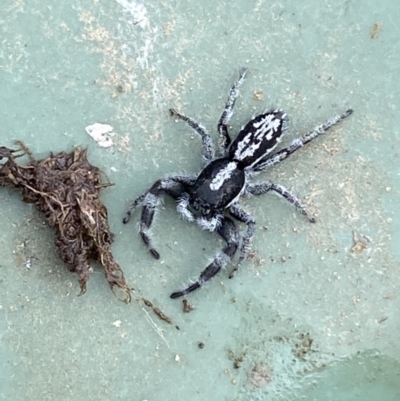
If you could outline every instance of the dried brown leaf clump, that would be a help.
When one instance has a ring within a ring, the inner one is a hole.
[[[112,184],[102,182],[101,171],[87,161],[87,151],[77,147],[71,153],[61,152],[41,160],[36,160],[22,142],[16,142],[21,149],[15,150],[0,146],[0,160],[7,159],[0,167],[0,185],[19,189],[25,202],[34,204],[37,209],[43,213],[49,225],[55,229],[57,234],[55,242],[56,250],[70,271],[77,272],[82,295],[85,291],[90,272],[89,259],[95,259],[103,265],[106,278],[112,290],[123,294],[122,300],[127,303],[131,301],[130,289],[126,283],[122,269],[114,260],[110,247],[114,235],[110,232],[107,220],[107,209],[101,202],[99,198],[100,190]],[[26,154],[29,158],[28,164],[22,165],[17,163],[15,159]]]

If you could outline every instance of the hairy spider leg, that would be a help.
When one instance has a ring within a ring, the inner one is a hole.
[[[206,128],[202,125],[198,123],[194,120],[178,112],[174,109],[169,109],[171,116],[176,117],[184,121],[200,135],[202,140],[202,155],[207,161],[211,161],[214,157],[214,153],[213,144],[210,136],[207,132]]]
[[[183,296],[203,286],[206,282],[210,280],[229,262],[236,252],[239,244],[239,235],[235,224],[229,217],[224,217],[216,231],[225,241],[227,245],[219,252],[211,263],[205,269],[200,275],[196,282],[185,289],[181,291],[174,292],[169,296],[173,299]]]
[[[185,176],[174,176],[168,178],[156,181],[150,189],[136,199],[135,199],[123,220],[124,225],[128,222],[134,209],[141,204],[143,204],[142,212],[139,227],[139,233],[144,243],[154,258],[159,259],[161,254],[153,247],[150,235],[150,231],[154,218],[154,216],[161,202],[160,197],[166,194],[177,200],[184,196],[188,187],[194,183],[194,178]]]
[[[211,232],[214,232],[221,223],[221,219],[223,218],[223,214],[216,213],[215,215],[209,218],[203,216],[198,218],[197,221],[198,225],[204,230],[207,230]]]
[[[287,190],[287,189],[280,185],[275,184],[271,182],[264,182],[266,183],[251,184],[247,184],[245,191],[253,195],[259,195],[264,194],[269,191],[273,191],[281,196],[290,203],[296,207],[298,211],[308,219],[311,223],[315,223],[315,218],[310,215],[305,206],[301,204],[298,198]]]
[[[261,171],[278,163],[282,161],[314,139],[323,134],[342,120],[346,118],[352,114],[354,110],[350,109],[342,114],[334,116],[321,124],[316,126],[313,130],[303,136],[293,140],[291,144],[287,147],[266,158],[260,160],[257,164],[253,166],[252,171],[257,172]]]
[[[233,114],[233,109],[237,98],[239,94],[239,89],[243,83],[246,75],[248,71],[248,68],[243,68],[240,72],[239,78],[237,82],[233,85],[229,93],[228,98],[225,105],[225,108],[219,120],[218,124],[219,142],[220,152],[222,156],[226,156],[227,150],[231,142],[231,139],[229,135],[227,125],[229,121]]]
[[[141,195],[137,198],[136,198],[130,207],[125,216],[123,219],[123,224],[127,224],[128,223],[130,219],[132,214],[137,207],[143,203],[143,201],[148,193],[148,191],[147,191]]]
[[[194,217],[193,215],[188,208],[190,204],[190,198],[188,193],[184,193],[176,199],[178,200],[177,209],[178,213],[180,213],[184,219],[190,222],[194,221]]]
[[[250,241],[254,234],[255,228],[255,220],[253,216],[249,213],[244,210],[239,204],[235,204],[230,207],[229,211],[232,216],[238,220],[246,224],[247,225],[247,229],[242,239],[242,243],[240,249],[239,257],[237,262],[229,276],[229,278],[233,278],[240,266],[243,261],[247,256],[250,250]]]

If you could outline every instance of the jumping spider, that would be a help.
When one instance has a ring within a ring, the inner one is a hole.
[[[143,203],[139,232],[145,244],[154,258],[159,259],[160,255],[152,245],[150,231],[156,209],[160,206],[160,197],[167,194],[177,201],[177,211],[189,222],[196,220],[201,228],[216,232],[226,241],[226,246],[219,252],[194,283],[183,290],[172,293],[171,298],[181,297],[199,288],[217,274],[223,267],[229,263],[239,247],[239,257],[229,277],[231,279],[248,254],[250,242],[255,230],[255,218],[243,208],[238,201],[243,194],[261,195],[269,191],[274,191],[292,204],[311,222],[316,222],[296,197],[283,187],[272,182],[252,183],[249,179],[254,175],[277,164],[351,114],[351,109],[324,122],[305,135],[293,140],[287,148],[271,153],[281,141],[287,126],[287,116],[281,109],[270,110],[251,119],[241,130],[232,142],[227,125],[233,113],[233,108],[248,69],[241,69],[239,79],[231,89],[223,112],[218,122],[219,144],[218,156],[215,155],[211,138],[204,127],[200,124],[173,109],[170,110],[171,115],[184,121],[198,133],[202,140],[202,155],[206,162],[206,166],[197,177],[182,175],[172,175],[155,182],[152,187],[135,200],[126,215],[123,222],[128,222],[134,209]],[[236,225],[232,218],[247,225],[246,233],[240,238]]]

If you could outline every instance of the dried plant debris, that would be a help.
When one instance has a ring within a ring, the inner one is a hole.
[[[166,315],[158,308],[154,306],[152,302],[144,298],[142,298],[143,303],[148,307],[152,309],[155,314],[162,320],[170,324],[173,324],[173,322],[171,318],[170,318]]]
[[[183,308],[183,313],[189,313],[193,311],[194,309],[194,307],[190,304],[188,300],[184,299],[182,300]]]
[[[57,231],[55,243],[57,252],[70,271],[77,273],[81,290],[80,295],[85,293],[90,271],[89,259],[94,259],[100,262],[104,268],[106,278],[113,292],[124,302],[129,303],[131,299],[131,290],[127,284],[122,270],[113,257],[110,246],[113,241],[113,235],[110,231],[107,220],[107,209],[101,202],[99,198],[100,190],[113,184],[102,182],[102,173],[100,169],[90,164],[87,159],[87,151],[77,147],[71,153],[61,152],[55,155],[51,154],[47,159],[36,160],[26,146],[21,142],[17,142],[19,150],[12,150],[4,146],[0,147],[0,160],[7,159],[0,167],[0,185],[19,189],[22,194],[23,201],[34,204],[37,210],[43,213],[48,224]],[[16,162],[17,158],[27,154],[29,160],[27,164],[21,165]]]

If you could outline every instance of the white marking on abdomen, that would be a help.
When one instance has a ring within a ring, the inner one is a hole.
[[[254,133],[250,132],[238,143],[237,149],[235,153],[235,159],[239,160],[243,160],[248,157],[252,157],[255,153],[260,147],[265,140],[270,141],[274,138],[274,135],[282,125],[282,120],[278,118],[273,114],[268,114],[260,121],[253,123],[253,127],[257,130]],[[269,153],[270,149],[265,152],[265,155]],[[254,140],[256,138],[257,142]]]

